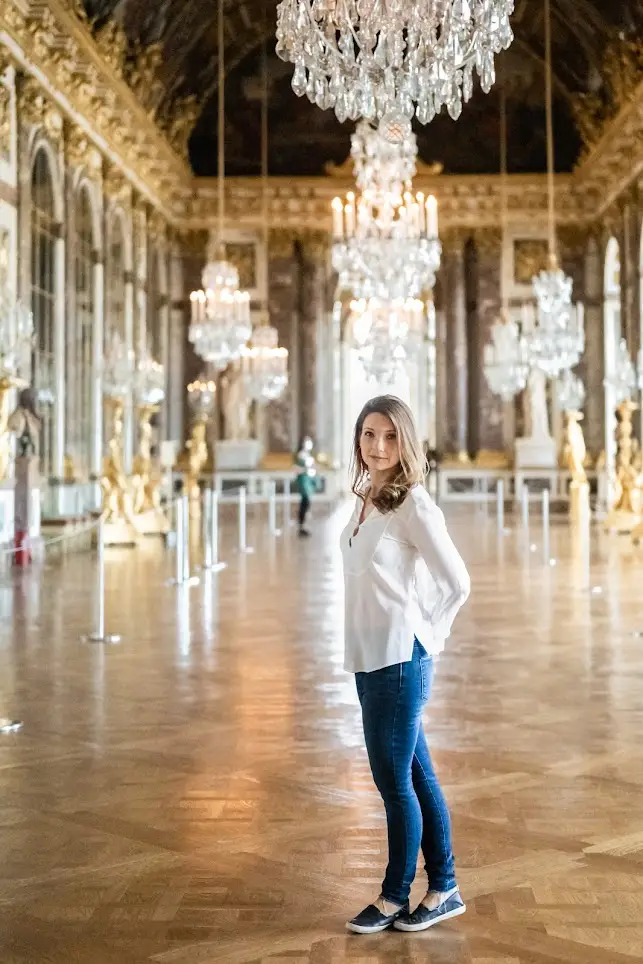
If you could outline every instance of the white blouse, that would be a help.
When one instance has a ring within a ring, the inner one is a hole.
[[[391,665],[411,660],[415,636],[431,656],[443,650],[456,614],[470,593],[470,579],[464,564],[447,531],[443,514],[422,486],[416,484],[398,509],[384,515],[373,507],[354,537],[363,502],[358,498],[351,520],[342,534],[340,542],[343,557],[345,590],[345,669],[350,672],[370,672]]]

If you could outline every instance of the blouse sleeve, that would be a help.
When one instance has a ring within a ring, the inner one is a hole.
[[[439,592],[431,616],[431,622],[436,638],[444,640],[449,636],[455,616],[469,596],[471,586],[469,575],[463,561],[447,531],[443,513],[424,490],[411,491],[407,498],[408,506],[406,517],[409,541],[413,544],[424,561]]]

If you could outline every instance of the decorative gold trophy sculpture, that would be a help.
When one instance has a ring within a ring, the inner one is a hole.
[[[138,403],[139,447],[134,460],[132,482],[134,494],[134,502],[133,506],[139,531],[146,535],[166,534],[169,527],[161,506],[160,480],[155,472],[152,456],[152,416],[160,411],[160,404],[165,396],[165,375],[163,366],[154,361],[146,350],[140,357],[136,372],[136,395]]]
[[[103,466],[103,474],[101,479],[102,501],[101,515],[104,521],[104,537],[106,545],[132,546],[138,542],[139,533],[134,515],[132,490],[124,468],[124,443],[123,439],[124,425],[124,400],[130,395],[133,385],[133,353],[128,350],[120,333],[115,329],[110,333],[103,373],[103,388],[106,410],[110,415],[111,433]]]
[[[129,481],[125,473],[123,463],[123,399],[112,398],[106,401],[112,416],[112,435],[108,444],[108,453],[104,461],[101,489],[103,494],[101,511],[105,525],[104,532],[106,545],[136,545],[139,534],[133,510],[133,501]]]
[[[634,533],[641,524],[641,481],[639,473],[634,464],[634,449],[632,437],[632,413],[638,409],[638,405],[628,399],[620,403],[616,409],[618,424],[616,432],[618,447],[616,466],[616,488],[614,505],[606,520],[605,526],[607,530],[622,533]]]
[[[190,515],[194,518],[200,515],[200,478],[206,470],[209,458],[206,434],[207,425],[215,406],[216,384],[205,376],[201,376],[188,386],[189,405],[195,415],[189,438],[186,442],[184,450],[178,458],[176,468],[184,473],[184,490],[190,500]]]

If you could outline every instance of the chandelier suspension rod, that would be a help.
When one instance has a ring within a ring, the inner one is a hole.
[[[219,247],[223,252],[225,220],[225,89],[225,64],[224,41],[224,0],[219,0],[218,7],[218,243]]]
[[[506,90],[503,83],[500,90],[500,185],[501,203],[500,207],[501,227],[501,240],[502,250],[504,250],[508,223],[508,190],[507,175],[508,171],[507,156],[507,127],[506,104]],[[502,315],[507,318],[508,298],[508,293],[505,285],[501,285],[502,292],[501,297],[502,302],[501,307]]]
[[[547,158],[548,215],[548,243],[550,262],[555,262],[557,253],[556,246],[555,203],[554,157],[553,108],[552,83],[552,56],[550,0],[544,0],[545,40],[545,71],[546,93],[546,124]]]
[[[261,61],[262,89],[261,114],[261,166],[262,188],[262,221],[266,292],[265,290],[264,309],[266,313],[268,306],[268,270],[269,266],[268,243],[269,234],[268,225],[268,169],[269,165],[268,148],[269,127],[268,122],[268,73],[267,40],[264,38]],[[268,27],[267,22],[266,0],[264,0],[263,11],[264,28]],[[263,36],[267,36],[265,28]]]

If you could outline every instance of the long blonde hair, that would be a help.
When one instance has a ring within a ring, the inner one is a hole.
[[[368,469],[362,458],[360,442],[365,419],[372,414],[380,414],[390,419],[396,431],[400,452],[400,461],[376,496],[372,499],[373,505],[382,513],[393,511],[401,505],[412,487],[417,484],[423,484],[426,472],[426,461],[410,409],[403,401],[393,395],[382,395],[374,398],[367,402],[360,414],[355,425],[351,463],[351,485],[353,493],[359,497],[364,499],[369,481]]]

